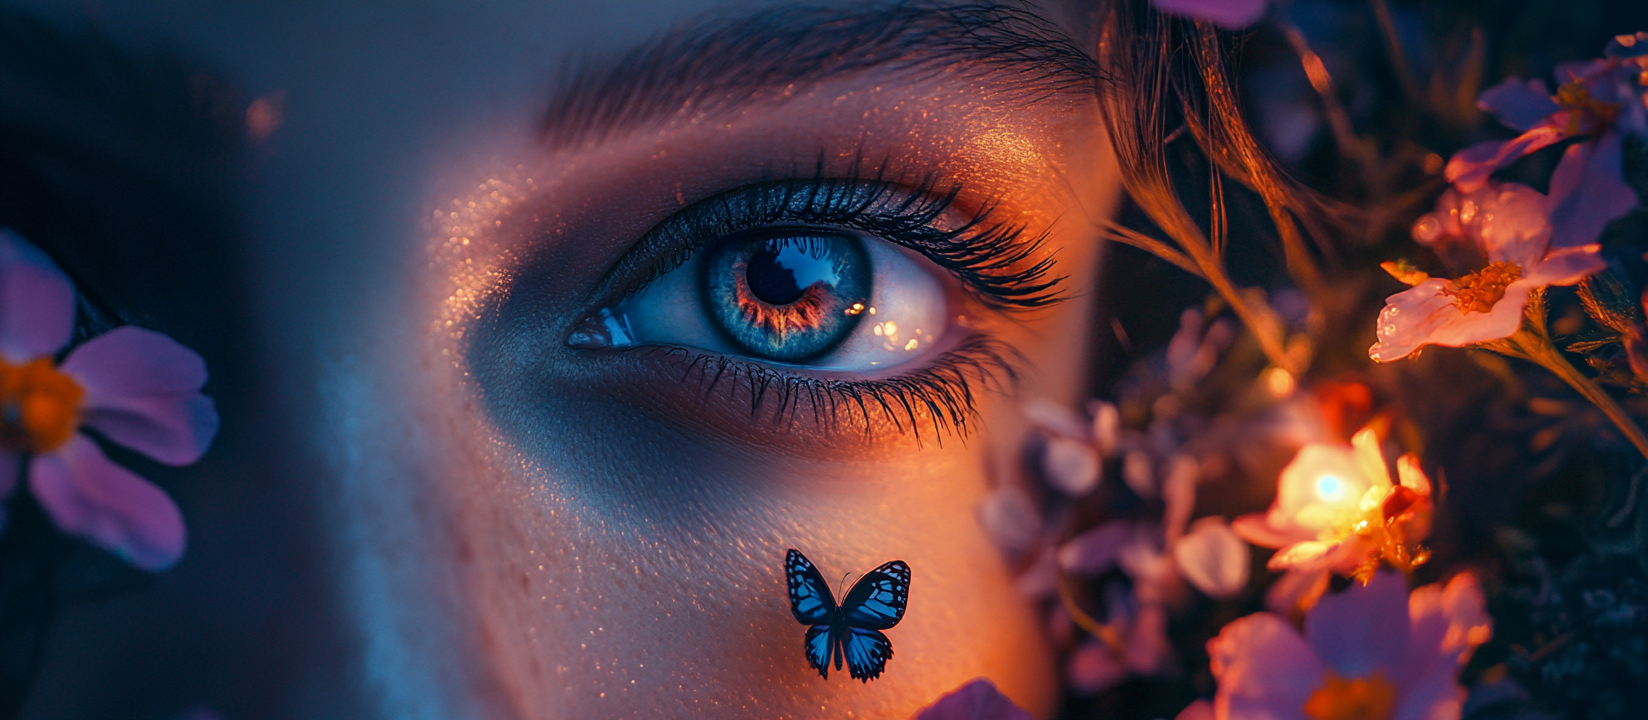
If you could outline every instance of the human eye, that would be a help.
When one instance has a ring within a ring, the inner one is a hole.
[[[658,224],[613,268],[607,300],[573,329],[567,344],[584,350],[679,349],[722,378],[729,373],[760,378],[780,396],[797,392],[828,396],[830,408],[878,408],[903,414],[900,427],[915,427],[920,416],[964,431],[972,411],[973,384],[1000,384],[1014,375],[1013,353],[991,337],[981,317],[1044,306],[1056,300],[1058,280],[1051,275],[1052,260],[1036,251],[1042,240],[1022,227],[994,221],[990,205],[970,213],[957,206],[958,189],[939,190],[936,181],[905,183],[876,179],[810,177],[745,185],[696,202]]]

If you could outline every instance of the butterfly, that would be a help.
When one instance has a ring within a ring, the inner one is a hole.
[[[797,621],[809,626],[804,637],[804,649],[809,664],[827,680],[832,657],[836,671],[841,670],[844,659],[851,677],[866,682],[880,676],[893,653],[890,640],[880,631],[892,628],[901,620],[906,610],[911,576],[911,569],[905,562],[896,560],[884,564],[859,579],[846,594],[839,607],[823,576],[803,554],[791,548],[786,555],[785,568],[791,609]]]

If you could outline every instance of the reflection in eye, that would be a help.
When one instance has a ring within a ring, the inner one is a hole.
[[[809,365],[814,368],[854,371],[891,368],[932,351],[948,325],[946,293],[935,266],[881,240],[825,229],[774,229],[721,241],[664,275],[632,297],[600,314],[610,336],[609,346],[678,345],[749,356],[766,361]]]

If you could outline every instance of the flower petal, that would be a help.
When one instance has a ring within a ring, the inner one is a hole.
[[[1404,687],[1404,691],[1392,720],[1436,720],[1440,718],[1460,718],[1467,692],[1458,683],[1454,672],[1431,672],[1418,678],[1415,683]]]
[[[1216,715],[1212,703],[1199,699],[1190,704],[1176,716],[1175,720],[1216,720]]]
[[[1162,672],[1172,665],[1173,652],[1166,635],[1167,616],[1165,608],[1158,602],[1148,602],[1141,606],[1131,625],[1125,641],[1124,658],[1129,668],[1140,675],[1153,675]]]
[[[1465,202],[1474,202],[1479,205],[1473,220],[1477,242],[1490,260],[1514,262],[1526,268],[1537,263],[1549,248],[1552,229],[1548,214],[1548,197],[1531,188],[1515,183],[1496,183],[1466,198]]]
[[[81,535],[127,560],[135,566],[152,572],[169,568],[181,558],[186,543],[182,515],[173,501],[153,484],[109,460],[90,438],[78,434],[60,451],[35,457],[29,471],[29,487],[47,513],[64,532]]]
[[[1564,286],[1576,284],[1585,278],[1606,268],[1607,262],[1600,254],[1601,245],[1590,244],[1576,247],[1571,247],[1553,251],[1541,262],[1530,269],[1530,273],[1519,281],[1537,287],[1557,285]]]
[[[1408,649],[1399,674],[1393,677],[1399,686],[1407,688],[1395,717],[1399,720],[1428,720],[1435,717],[1453,717],[1458,715],[1466,693],[1456,682],[1459,670],[1475,647],[1487,641],[1491,635],[1491,620],[1485,611],[1485,602],[1473,575],[1463,572],[1445,586],[1429,585],[1415,590],[1410,596],[1409,611],[1412,630]]]
[[[1011,554],[1024,553],[1033,547],[1041,535],[1041,519],[1035,502],[1025,490],[1015,485],[1005,485],[995,489],[985,496],[979,507],[979,520],[984,529],[996,542],[999,548]]]
[[[1499,84],[1483,92],[1478,99],[1476,107],[1491,114],[1502,123],[1521,132],[1528,130],[1560,109],[1545,83],[1538,78],[1524,82],[1517,78],[1508,78]]]
[[[1371,358],[1377,362],[1389,362],[1406,357],[1424,345],[1432,342],[1430,337],[1436,330],[1459,314],[1451,298],[1441,293],[1447,282],[1440,279],[1431,279],[1387,298],[1387,306],[1380,313],[1376,330],[1378,341],[1369,351]]]
[[[1262,18],[1269,0],[1152,0],[1152,5],[1162,12],[1189,18],[1208,21],[1228,30],[1239,30],[1252,25]]]
[[[1296,543],[1281,549],[1270,558],[1266,568],[1273,571],[1290,570],[1301,572],[1313,572],[1326,568],[1325,562],[1330,553],[1337,547],[1338,543],[1312,540]]]
[[[1107,572],[1114,567],[1120,550],[1132,539],[1134,532],[1132,523],[1124,521],[1112,521],[1078,535],[1060,547],[1057,558],[1061,567],[1068,572],[1085,575],[1099,575]]]
[[[1072,690],[1079,694],[1090,695],[1101,693],[1115,686],[1130,675],[1129,668],[1106,644],[1094,638],[1088,638],[1071,654],[1067,662],[1066,674]]]
[[[1214,598],[1230,598],[1247,585],[1251,562],[1248,547],[1222,518],[1210,517],[1198,520],[1186,535],[1174,545],[1174,558],[1183,577],[1204,594]]]
[[[1305,618],[1305,634],[1311,646],[1326,665],[1337,674],[1347,677],[1364,677],[1379,670],[1390,678],[1403,670],[1402,663],[1409,644],[1408,594],[1402,574],[1391,572],[1378,572],[1366,586],[1354,585],[1341,593],[1324,597]]]
[[[1297,610],[1306,611],[1312,609],[1329,587],[1330,575],[1329,571],[1324,569],[1312,572],[1291,570],[1284,574],[1267,590],[1265,598],[1265,607],[1272,612],[1286,616]]]
[[[1576,144],[1568,148],[1552,175],[1549,199],[1549,217],[1554,229],[1551,247],[1573,247],[1595,242],[1609,222],[1631,211],[1639,203],[1636,194],[1624,180],[1622,138],[1618,132],[1608,132],[1596,141]]]
[[[1465,192],[1472,192],[1485,185],[1490,174],[1533,152],[1566,139],[1567,135],[1561,128],[1551,124],[1539,124],[1510,141],[1490,141],[1471,146],[1456,153],[1448,162],[1444,170],[1445,178]]]
[[[1096,488],[1102,478],[1102,464],[1097,450],[1085,442],[1064,437],[1054,436],[1047,438],[1042,458],[1042,469],[1049,483],[1068,496],[1077,497],[1085,495]]]
[[[10,229],[0,229],[0,356],[14,364],[53,354],[69,343],[75,312],[75,291],[68,278],[48,256]]]
[[[918,713],[913,720],[1033,720],[1028,712],[1017,707],[1011,700],[1001,693],[989,679],[979,678],[943,696],[936,702]]]
[[[1507,286],[1504,294],[1487,313],[1474,312],[1462,313],[1456,309],[1451,309],[1452,316],[1446,315],[1451,310],[1445,310],[1438,314],[1448,318],[1431,333],[1427,343],[1452,347],[1462,347],[1476,343],[1508,337],[1520,327],[1524,310],[1530,293],[1536,285],[1525,278]]]
[[[1281,548],[1300,542],[1314,539],[1314,533],[1297,532],[1295,528],[1287,528],[1290,532],[1270,526],[1267,513],[1254,513],[1237,517],[1232,523],[1232,529],[1240,538],[1254,545],[1269,548]]]
[[[1113,456],[1120,439],[1120,420],[1119,411],[1115,404],[1101,400],[1089,401],[1088,409],[1093,418],[1091,429],[1094,446],[1104,457]]]
[[[60,368],[77,379],[86,390],[84,422],[116,442],[169,465],[187,465],[199,460],[217,432],[219,419],[212,401],[199,392],[206,379],[206,368],[200,356],[161,333],[127,325],[90,340],[70,353]]]
[[[1044,398],[1036,397],[1026,400],[1021,406],[1021,412],[1034,426],[1070,439],[1085,440],[1088,436],[1088,422],[1075,411],[1064,405]]]
[[[1324,667],[1311,648],[1282,617],[1269,613],[1255,613],[1227,624],[1207,646],[1212,671],[1218,683],[1215,707],[1217,717],[1227,720],[1268,720],[1297,717],[1303,704],[1323,681]]]

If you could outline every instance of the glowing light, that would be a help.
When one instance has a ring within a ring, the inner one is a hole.
[[[1291,395],[1296,387],[1296,383],[1291,373],[1282,368],[1272,368],[1266,372],[1266,381],[1268,389],[1273,397],[1282,398]]]
[[[896,336],[898,332],[898,325],[893,321],[887,321],[883,324],[884,328],[884,332],[887,337],[891,338]]]
[[[918,347],[919,343],[917,339],[911,339],[904,345],[904,350],[909,351],[913,351]]]
[[[1316,493],[1321,500],[1331,503],[1337,502],[1345,498],[1346,488],[1345,481],[1334,475],[1323,475],[1316,480],[1315,487]]]
[[[851,316],[857,315],[863,312],[867,307],[862,303],[855,303],[844,311],[846,315]]]

